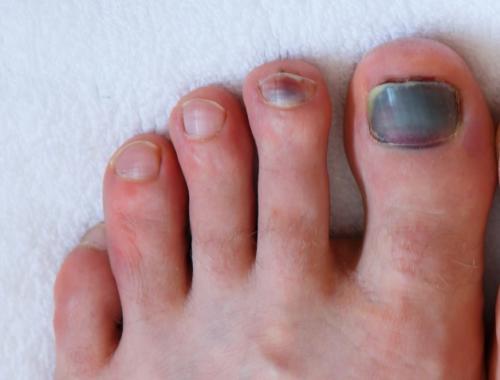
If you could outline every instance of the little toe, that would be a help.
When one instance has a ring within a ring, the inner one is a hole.
[[[255,197],[253,178],[254,166],[254,148],[246,118],[239,102],[230,92],[218,87],[206,87],[195,90],[182,98],[172,112],[169,123],[169,133],[176,150],[187,184],[189,196],[189,208],[192,243],[193,275],[193,290],[207,288],[207,281],[210,281],[209,289],[216,283],[225,288],[230,284],[239,282],[246,278],[254,259]]]
[[[331,114],[331,104],[326,84],[319,70],[307,62],[290,60],[272,62],[257,68],[247,76],[243,90],[243,95],[259,157],[258,180],[258,224],[257,271],[267,272],[270,278],[286,278],[297,284],[302,283],[305,274],[316,274],[305,278],[325,279],[321,274],[331,273],[331,258],[329,250],[329,190],[326,158]]]
[[[148,134],[135,137],[123,145],[112,158],[105,174],[104,189],[104,207],[110,260],[119,290],[124,314],[124,334],[132,324],[128,322],[143,321],[153,318],[163,319],[181,305],[187,292],[189,284],[186,236],[187,198],[185,183],[172,146],[166,139],[158,135]]]
[[[360,280],[373,296],[393,304],[398,301],[420,306],[418,316],[433,324],[429,328],[455,332],[442,349],[457,362],[475,359],[469,367],[476,371],[480,368],[481,334],[483,244],[486,222],[496,183],[496,172],[493,125],[486,102],[472,74],[461,58],[447,46],[430,40],[411,39],[396,41],[379,47],[365,57],[357,68],[351,84],[346,113],[346,149],[355,175],[363,191],[366,204],[366,233],[358,268]],[[457,355],[456,346],[466,347]],[[466,323],[470,331],[462,333]]]
[[[56,340],[57,364],[56,379],[79,378],[83,376],[91,377],[104,367],[118,344],[120,333],[121,310],[118,292],[110,267],[108,257],[105,250],[104,226],[100,224],[95,227],[82,239],[82,243],[72,251],[65,261],[57,277],[55,288],[55,306],[54,325]]]

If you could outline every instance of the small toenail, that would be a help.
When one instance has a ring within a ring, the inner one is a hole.
[[[393,82],[380,85],[370,91],[368,103],[368,110],[370,131],[374,138],[380,142],[403,147],[420,148],[435,145],[445,141],[452,137],[456,132],[460,117],[458,93],[454,87],[443,82],[431,81],[410,81],[399,83]]]
[[[134,141],[121,148],[115,155],[111,161],[111,165],[114,169],[117,175],[126,180],[141,182],[155,179],[159,174],[161,158],[161,149],[155,144],[149,141]]]
[[[316,91],[316,82],[310,79],[295,74],[284,72],[277,73],[274,73],[259,81],[259,90],[266,103],[281,108],[292,108],[305,103],[310,100]]]
[[[185,132],[191,137],[200,138],[208,138],[213,136],[219,132],[224,124],[226,117],[226,111],[221,105],[214,101],[200,98],[195,98],[187,101],[182,105],[183,113],[183,119]]]
[[[105,227],[104,223],[99,223],[86,232],[80,241],[79,245],[84,246],[90,247],[95,249],[105,251],[107,246],[106,242],[106,238]]]

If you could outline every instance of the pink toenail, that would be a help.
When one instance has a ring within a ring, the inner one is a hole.
[[[141,182],[155,179],[159,174],[161,158],[161,149],[155,144],[149,141],[134,141],[124,146],[116,153],[111,162],[111,166],[114,167],[116,174],[122,178],[131,181]]]
[[[182,105],[183,113],[183,118],[185,131],[189,136],[197,138],[206,138],[211,137],[221,130],[226,118],[226,111],[221,105],[213,101],[199,98],[195,98],[187,101]]]
[[[87,246],[99,250],[106,250],[107,245],[106,242],[106,238],[105,227],[104,223],[99,223],[86,232],[86,233],[82,238],[79,244],[82,246]]]

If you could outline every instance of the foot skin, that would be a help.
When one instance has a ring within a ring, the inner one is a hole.
[[[280,61],[262,65],[247,76],[243,91],[246,114],[232,94],[218,87],[201,88],[185,96],[173,110],[169,123],[171,142],[154,134],[137,135],[115,154],[107,168],[104,185],[105,224],[93,229],[66,259],[55,286],[56,379],[480,379],[483,368],[482,284],[483,235],[497,177],[493,125],[482,93],[464,62],[450,48],[430,40],[400,40],[374,49],[357,67],[350,88],[346,110],[345,143],[350,163],[365,198],[366,232],[363,241],[329,239],[329,186],[326,159],[331,107],[326,85],[318,69],[302,61]]]

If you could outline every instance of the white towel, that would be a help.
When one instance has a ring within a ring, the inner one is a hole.
[[[165,132],[167,115],[179,96],[198,86],[213,83],[222,84],[239,93],[246,72],[263,62],[286,57],[303,58],[319,66],[328,80],[336,110],[331,137],[329,160],[334,209],[333,220],[335,232],[361,229],[362,211],[359,195],[344,158],[341,132],[343,107],[348,80],[361,56],[375,45],[403,36],[424,36],[438,39],[455,48],[470,64],[496,113],[500,112],[500,5],[499,1],[371,0],[266,1],[262,0],[160,0],[156,1],[110,0],[0,0],[0,371],[0,380],[51,378],[54,365],[54,345],[52,335],[52,287],[57,270],[65,255],[88,227],[102,219],[101,180],[108,157],[127,138],[143,131]],[[498,284],[500,263],[500,206],[492,212],[487,245],[488,295],[490,300]]]

